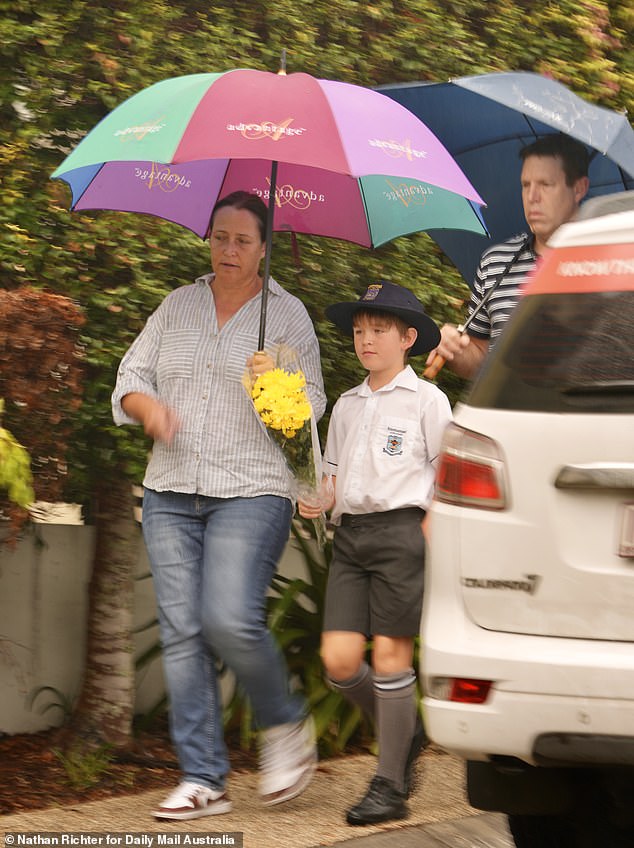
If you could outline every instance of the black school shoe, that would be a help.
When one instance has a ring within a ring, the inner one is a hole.
[[[424,726],[420,716],[417,716],[415,729],[405,766],[404,783],[405,797],[409,798],[417,782],[416,767],[416,761],[422,750],[428,746],[429,740],[426,734]]]
[[[399,791],[393,782],[380,776],[374,776],[364,798],[347,812],[346,819],[348,824],[357,826],[377,823],[385,821],[403,819],[408,816],[408,809],[405,803],[405,794]]]

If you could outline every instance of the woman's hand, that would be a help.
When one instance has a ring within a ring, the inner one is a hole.
[[[180,428],[180,423],[176,414],[173,410],[156,402],[146,415],[142,423],[143,423],[145,433],[152,438],[170,444]]]
[[[153,439],[170,444],[180,428],[180,422],[175,412],[162,404],[154,398],[139,392],[134,392],[125,396],[121,401],[121,405],[125,413],[139,422],[143,425],[145,433]]]
[[[275,362],[269,353],[265,351],[258,351],[248,358],[246,363],[251,375],[253,381],[259,376],[269,370],[275,368]]]

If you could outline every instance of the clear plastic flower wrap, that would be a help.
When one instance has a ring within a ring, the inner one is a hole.
[[[281,347],[275,352],[276,367],[256,376],[247,369],[243,382],[258,416],[268,435],[281,449],[292,479],[292,493],[294,497],[313,503],[320,502],[322,488],[321,453],[318,433],[306,387],[305,375],[299,367],[298,358],[295,352],[286,347]],[[314,521],[318,543],[321,547],[327,538],[324,513]]]

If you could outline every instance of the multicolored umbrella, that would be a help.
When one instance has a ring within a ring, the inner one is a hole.
[[[205,238],[215,201],[237,189],[256,192],[266,201],[275,196],[274,214],[269,216],[269,228],[338,238],[374,247],[401,235],[433,228],[462,228],[486,234],[479,207],[484,203],[440,141],[420,120],[397,102],[371,89],[296,73],[290,75],[243,69],[219,73],[205,73],[167,79],[138,92],[111,112],[83,139],[51,176],[65,180],[72,190],[72,209],[107,209],[146,213],[177,222]],[[264,276],[268,282],[271,236],[268,232]],[[266,300],[266,285],[263,291],[262,343]]]

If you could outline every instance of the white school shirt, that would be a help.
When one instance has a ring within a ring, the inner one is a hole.
[[[360,385],[343,393],[336,403],[330,419],[323,468],[324,473],[336,475],[336,500],[331,517],[334,524],[339,524],[343,513],[355,514],[385,511],[405,507],[419,507],[427,511],[432,498],[436,468],[443,431],[452,418],[451,407],[445,394],[433,384],[418,378],[409,364],[387,385],[373,392],[369,387],[368,378]]]

